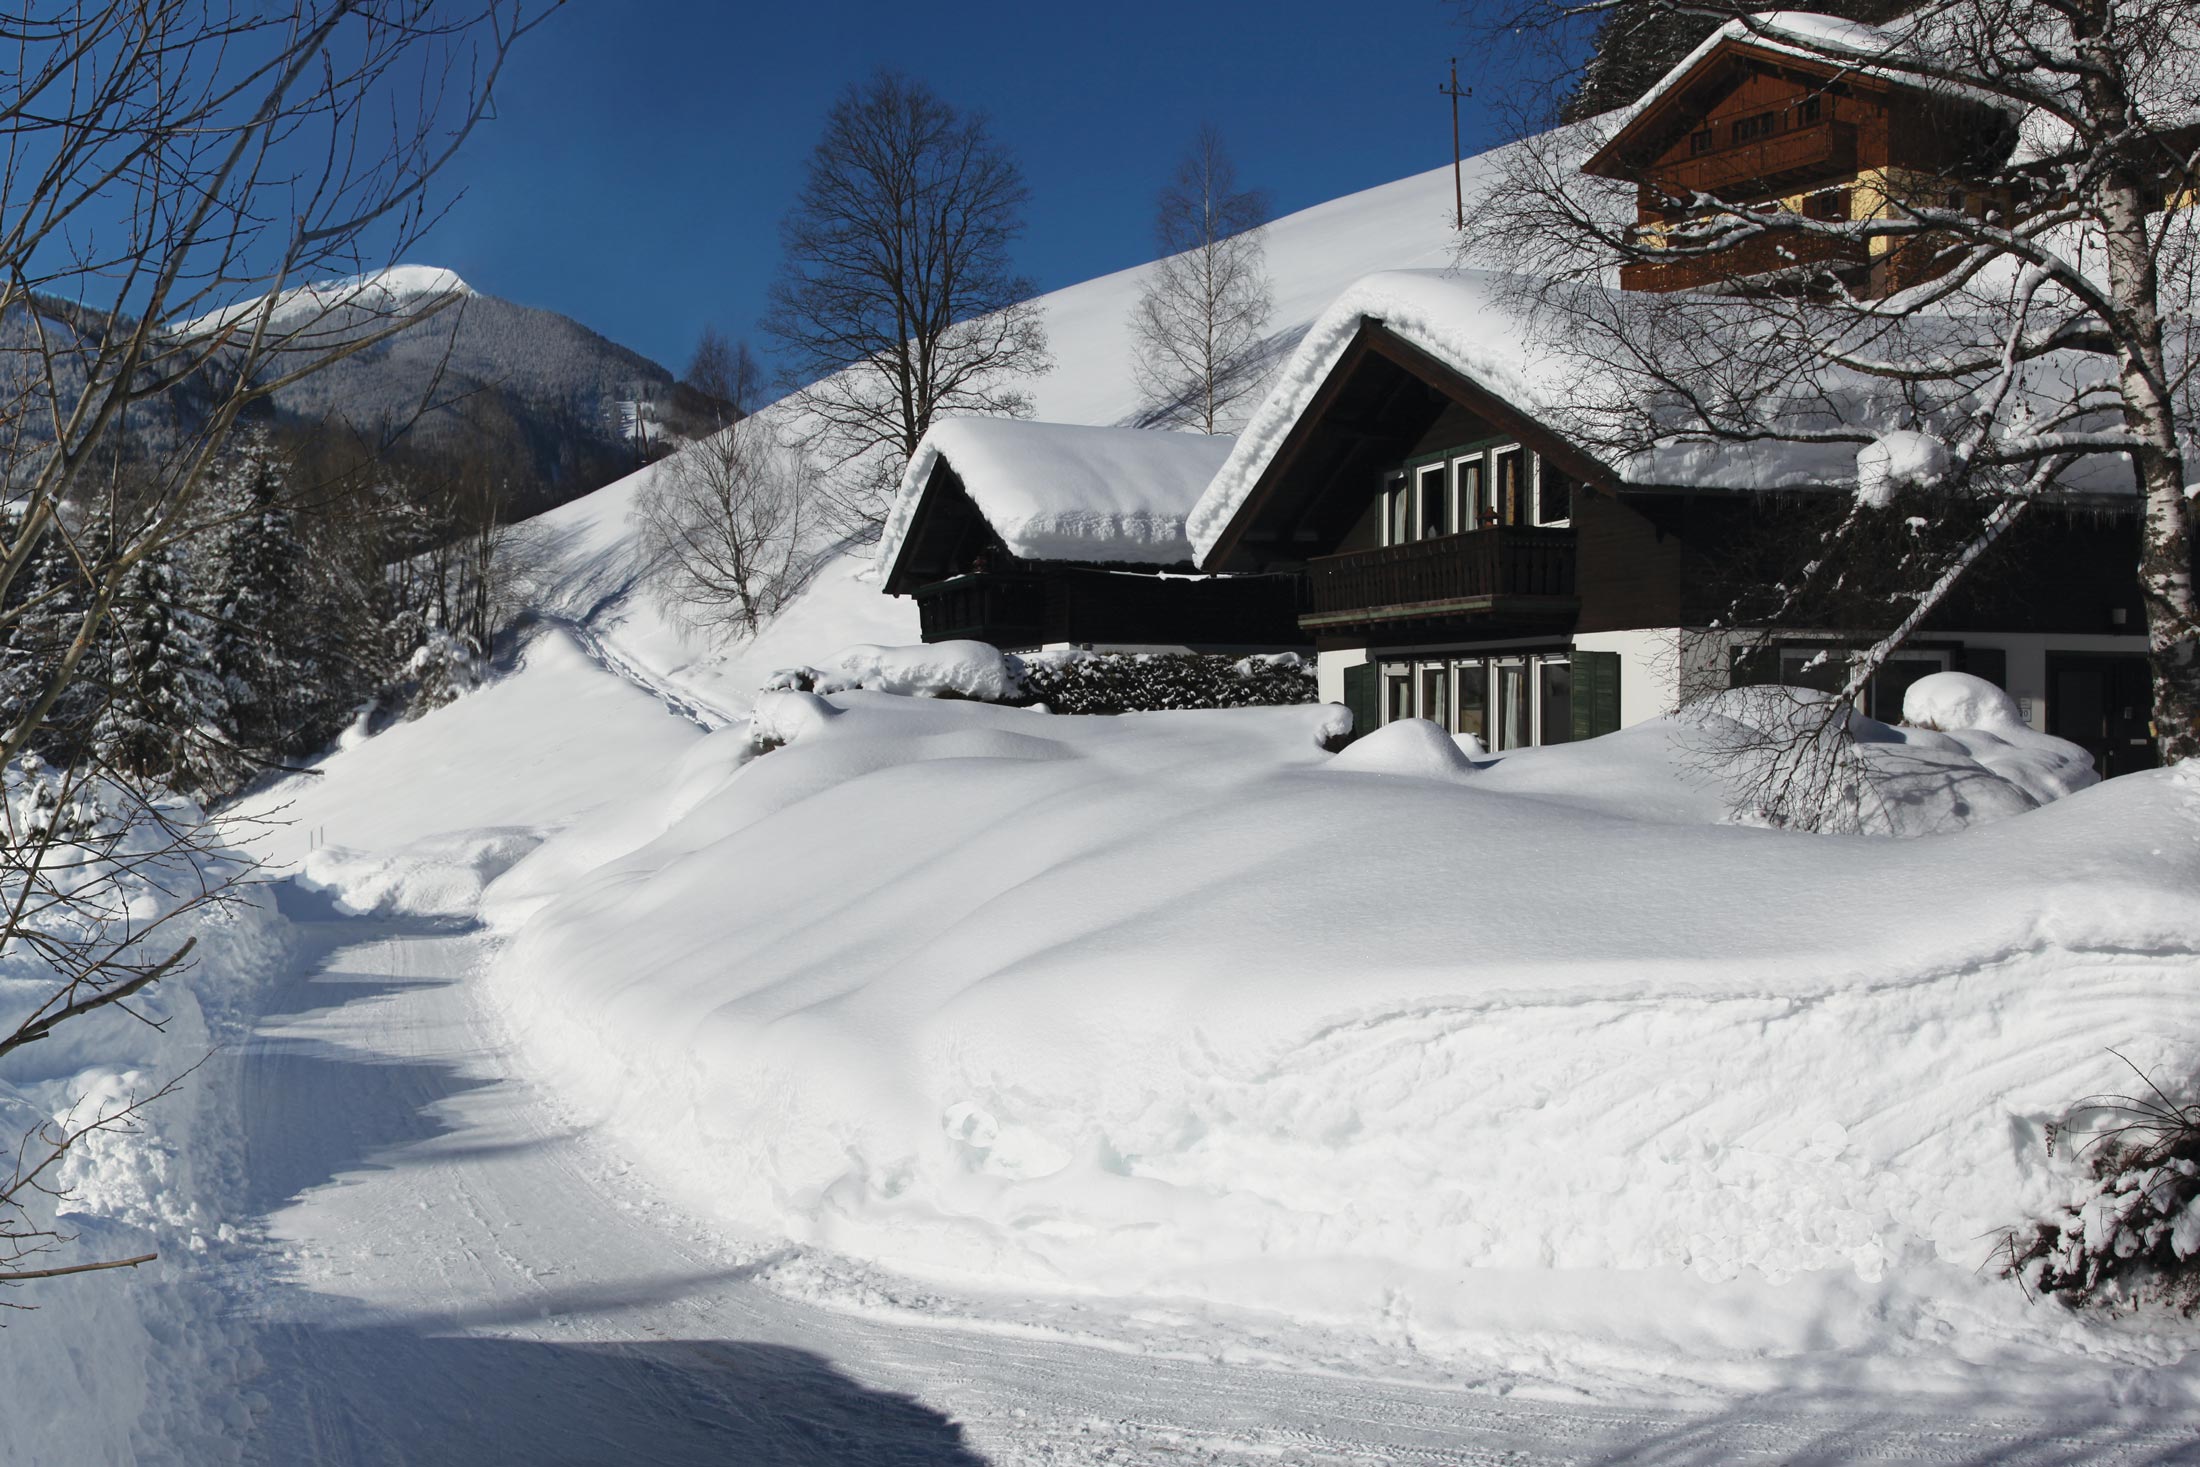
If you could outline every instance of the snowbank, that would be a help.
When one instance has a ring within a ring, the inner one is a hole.
[[[1076,719],[856,693],[805,701],[801,728],[528,919],[488,975],[512,1024],[554,1083],[691,1204],[727,1221],[966,1284],[1205,1299],[1409,1335],[1417,1351],[1769,1386],[1828,1370],[1920,1390],[2002,1379],[2091,1390],[2107,1371],[2183,1353],[2147,1327],[2079,1327],[1979,1273],[1993,1232],[2062,1193],[2042,1132],[2077,1096],[2117,1081],[2112,1047],[2169,1077],[2200,1066],[2200,775],[2134,776],[1978,830],[1901,843],[1648,819],[1525,790],[1525,773],[1590,786],[1616,749],[1639,762],[1671,728],[1511,757],[1468,779],[1425,736],[1392,732],[1334,760],[1315,746],[1324,707]]]
[[[155,1460],[222,1461],[248,1410],[234,1385],[254,1372],[253,1346],[213,1274],[239,1248],[233,1221],[219,1206],[220,1180],[236,1163],[234,1133],[212,1065],[142,1112],[126,1130],[87,1136],[48,1177],[63,1199],[34,1199],[37,1219],[73,1237],[39,1266],[159,1253],[159,1261],[133,1269],[29,1284],[6,1292],[5,1302],[34,1308],[7,1314],[0,1377],[6,1441],[45,1467]],[[191,969],[142,993],[130,1004],[146,1022],[112,1009],[71,1022],[0,1060],[0,1131],[13,1141],[43,1123],[67,1117],[80,1124],[148,1099],[237,1037],[252,990],[282,956],[281,923],[259,906],[244,905],[173,917],[183,897],[242,869],[217,835],[203,853],[148,858],[168,844],[148,821],[124,818],[119,839],[76,870],[78,880],[101,884],[137,929],[168,922],[152,939],[163,954],[195,938]],[[11,1029],[22,1014],[54,993],[58,975],[25,943],[0,954],[0,1027]],[[20,770],[10,770],[7,794],[15,805],[24,788]]]
[[[1461,743],[1431,720],[1414,718],[1396,721],[1364,735],[1344,749],[1331,764],[1330,769],[1449,781],[1471,777],[1476,770]]]

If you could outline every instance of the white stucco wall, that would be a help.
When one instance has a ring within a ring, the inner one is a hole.
[[[1347,667],[1364,665],[1372,659],[1367,648],[1338,651],[1325,651],[1317,653],[1317,672],[1319,701],[1340,703],[1344,702],[1344,672]]]
[[[1681,628],[1656,628],[1577,634],[1572,643],[1578,650],[1618,653],[1621,659],[1620,690],[1620,720],[1623,727],[1674,712],[1679,702],[1682,635]]]

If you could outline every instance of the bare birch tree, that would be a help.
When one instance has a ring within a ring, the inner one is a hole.
[[[773,418],[750,417],[702,442],[687,447],[661,467],[638,505],[644,548],[662,599],[681,619],[696,625],[726,627],[739,636],[753,636],[810,582],[823,548],[825,509],[815,468],[798,444],[788,442]]]
[[[233,898],[252,873],[190,808],[93,761],[79,742],[58,767],[33,755],[70,701],[100,701],[104,638],[132,570],[209,528],[207,472],[245,410],[289,383],[404,329],[455,300],[454,293],[396,294],[357,272],[398,259],[440,211],[430,185],[489,109],[490,92],[512,47],[551,7],[501,0],[292,0],[242,9],[217,0],[111,0],[107,3],[0,11],[16,82],[0,102],[0,475],[15,510],[0,541],[0,632],[41,617],[57,652],[0,712],[0,764],[8,795],[0,858],[0,1059],[104,1010],[144,1017],[131,1000],[190,965],[185,918]],[[67,1240],[35,1210],[60,1158],[90,1132],[127,1125],[143,1101],[34,1128],[0,1186],[0,1285],[143,1260],[51,1260]],[[64,571],[42,587],[18,588],[41,554]],[[158,921],[140,911],[148,885],[165,894]]]
[[[1148,405],[1146,422],[1157,425],[1193,424],[1206,434],[1219,432],[1237,404],[1260,385],[1264,360],[1264,332],[1272,310],[1272,291],[1265,267],[1264,233],[1269,203],[1259,190],[1242,190],[1218,128],[1204,125],[1157,202],[1156,237],[1161,256],[1132,314],[1133,376]]]
[[[1042,313],[1029,280],[1012,272],[1008,250],[1021,232],[1027,192],[1019,170],[982,115],[962,112],[910,77],[883,70],[845,91],[830,112],[796,204],[782,225],[783,261],[765,321],[809,430],[803,445],[822,459],[828,507],[845,531],[861,539],[876,538],[901,467],[936,418],[948,414],[1029,414],[1025,380],[1050,368]]]
[[[1743,190],[1678,190],[1650,173],[1626,181],[1583,176],[1579,165],[1595,138],[1575,128],[1524,139],[1475,214],[1488,228],[1468,249],[1471,259],[1523,272],[1545,329],[1580,362],[1582,436],[1609,457],[1697,442],[1803,452],[1864,449],[1907,430],[1924,449],[1815,530],[1807,567],[1749,613],[1766,625],[1795,619],[1860,566],[1859,548],[1914,522],[1932,529],[1891,570],[1883,637],[1852,660],[1826,719],[1845,720],[1885,661],[2026,511],[2057,493],[2135,483],[2142,504],[2132,550],[2144,597],[2154,685],[2154,739],[2165,763],[2200,754],[2200,611],[2194,601],[2192,508],[2184,488],[2193,427],[2194,308],[2200,253],[2192,191],[2200,127],[2200,29],[2190,0],[1935,0],[1878,29],[1793,25],[1722,4],[1664,0],[1675,14],[1714,17],[1740,39],[1998,111],[2007,127],[1940,173],[1887,174],[1841,210],[1805,210]],[[1660,296],[1600,289],[1621,266],[1680,264],[1704,274],[1707,285]],[[1593,20],[1602,7],[1555,2],[1505,20],[1559,26]],[[1659,222],[1638,225],[1638,203]]]

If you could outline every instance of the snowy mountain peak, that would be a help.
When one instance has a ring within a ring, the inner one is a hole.
[[[398,311],[415,303],[446,295],[470,297],[478,294],[452,270],[426,265],[402,264],[375,271],[288,289],[280,293],[268,320],[269,330],[285,331],[331,310],[353,308],[380,313]],[[249,320],[268,300],[263,296],[236,303],[176,324],[172,329],[179,335],[195,335],[218,331]]]

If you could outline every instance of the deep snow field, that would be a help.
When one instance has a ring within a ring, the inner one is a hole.
[[[251,847],[290,877],[210,939],[202,972],[164,997],[170,1030],[91,1026],[0,1097],[31,1109],[141,1087],[224,1046],[141,1134],[93,1149],[74,1174],[93,1243],[160,1248],[159,1266],[55,1289],[0,1335],[0,1462],[1346,1462],[2166,1462],[2200,1457],[2200,1333],[2161,1312],[2082,1317],[1993,1276],[1995,1237],[2066,1198],[2080,1167],[2045,1131],[2086,1094],[2132,1088],[2126,1060],[2179,1085],[2200,1072],[2200,772],[2167,771],[2094,786],[1983,713],[1968,730],[1876,732],[1867,754],[1886,834],[1818,837],[1736,823],[1694,726],[1655,722],[1587,743],[1487,759],[1409,723],[1330,755],[1333,707],[1085,718],[872,691],[761,693],[778,669],[915,639],[915,614],[847,555],[755,642],[727,649],[651,599],[627,520],[649,470],[534,522],[550,570],[494,681],[447,707],[350,746],[245,802]],[[1449,168],[1278,220],[1268,242],[1282,346],[1360,274],[1447,261]],[[1129,271],[1047,297],[1058,372],[1033,384],[1042,419],[1126,421]]]

